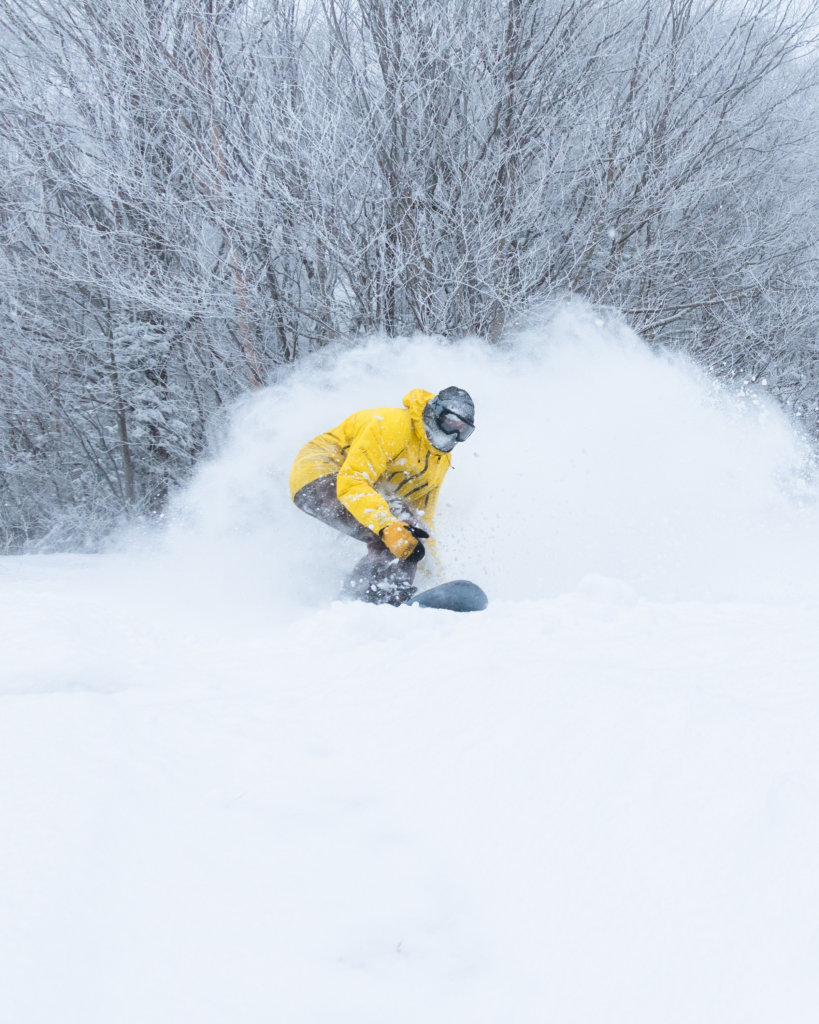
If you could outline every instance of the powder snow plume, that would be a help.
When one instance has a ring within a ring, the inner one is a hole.
[[[231,581],[252,598],[314,603],[334,600],[342,576],[360,554],[359,545],[311,521],[292,506],[286,487],[290,466],[300,446],[356,409],[399,404],[413,386],[435,391],[452,384],[468,389],[476,401],[476,433],[455,451],[436,519],[443,576],[474,578],[497,600],[537,600],[582,587],[608,587],[659,600],[741,600],[814,599],[819,593],[819,540],[809,444],[761,391],[723,387],[684,356],[654,351],[623,325],[573,304],[497,349],[475,339],[452,343],[429,337],[395,340],[373,339],[309,359],[279,384],[245,400],[234,413],[227,441],[173,507],[165,556],[181,558],[190,573],[206,554],[211,576],[216,558],[219,586]]]

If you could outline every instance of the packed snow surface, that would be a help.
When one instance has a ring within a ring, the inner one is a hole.
[[[814,1022],[819,999],[819,522],[807,444],[756,389],[723,389],[683,359],[651,351],[626,330],[571,308],[501,351],[476,343],[373,340],[306,366],[235,409],[226,442],[177,502],[163,529],[99,556],[33,556],[0,560],[0,1020],[5,1024],[454,1024]],[[296,511],[286,495],[288,470],[299,445],[358,408],[395,404],[414,386],[436,391],[454,383],[475,397],[478,430],[456,451],[437,523],[443,577],[471,577],[490,593],[490,609],[475,615],[339,603],[338,582],[359,554],[357,546]]]

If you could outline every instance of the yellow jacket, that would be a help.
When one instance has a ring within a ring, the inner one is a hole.
[[[377,534],[387,525],[398,520],[389,507],[386,498],[396,495],[420,516],[430,521],[436,505],[440,487],[451,461],[451,455],[437,450],[427,439],[422,419],[423,409],[434,394],[422,389],[414,389],[403,398],[404,408],[378,408],[353,413],[337,427],[318,436],[301,449],[290,473],[291,498],[305,485],[322,476],[337,474],[337,494],[339,499],[357,520]]]

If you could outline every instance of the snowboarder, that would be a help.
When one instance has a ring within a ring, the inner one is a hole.
[[[423,541],[429,538],[440,486],[450,465],[452,448],[469,437],[474,429],[474,404],[469,394],[461,388],[447,387],[436,395],[422,389],[411,390],[403,400],[403,408],[376,408],[353,413],[337,427],[313,439],[299,451],[290,475],[290,495],[298,508],[330,526],[367,544],[367,552],[344,582],[342,595],[372,603],[401,605],[412,597],[417,566],[426,553]]]

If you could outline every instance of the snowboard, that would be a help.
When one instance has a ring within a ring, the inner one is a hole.
[[[484,591],[477,585],[467,580],[453,580],[421,592],[412,597],[407,603],[421,607],[442,609],[460,612],[482,611],[488,606],[488,598]]]

